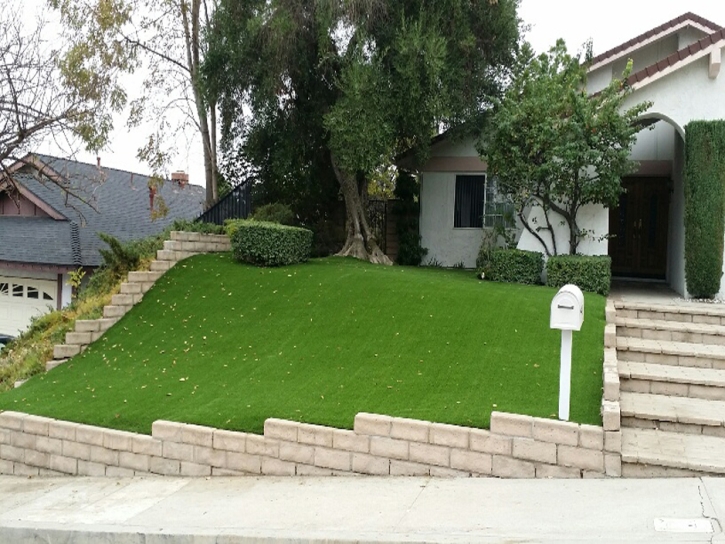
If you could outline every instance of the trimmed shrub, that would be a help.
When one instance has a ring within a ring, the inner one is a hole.
[[[686,127],[685,150],[685,180],[684,184],[685,200],[685,272],[688,294],[698,298],[710,298],[719,292],[723,263],[723,234],[725,230],[725,121],[698,121],[689,123]]]
[[[485,278],[495,281],[503,282],[529,284],[537,284],[541,283],[541,277],[543,269],[543,255],[538,252],[513,249],[493,249],[490,253],[490,260],[488,264],[488,271]]]
[[[573,284],[577,286],[583,291],[598,293],[605,296],[609,294],[611,283],[611,258],[607,256],[560,255],[550,257],[546,265],[547,275],[547,285],[552,287],[559,288],[567,284]]]
[[[231,244],[234,257],[238,260],[259,266],[282,266],[305,261],[309,259],[311,251],[313,234],[311,230],[268,222],[263,222],[252,220],[241,220],[234,223],[235,229],[231,237]]]
[[[169,230],[173,231],[194,232],[206,234],[224,234],[224,228],[220,225],[210,223],[180,219],[176,219],[173,223]],[[168,240],[168,237],[164,238]]]
[[[262,205],[255,210],[250,219],[281,224],[290,226],[295,224],[295,217],[290,207],[284,204],[278,202]]]

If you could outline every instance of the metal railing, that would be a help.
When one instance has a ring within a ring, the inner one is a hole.
[[[232,189],[230,192],[198,217],[196,221],[223,225],[225,220],[230,219],[245,219],[251,214],[252,208],[251,180],[246,180]]]

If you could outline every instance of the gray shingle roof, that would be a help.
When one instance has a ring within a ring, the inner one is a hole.
[[[183,188],[167,180],[158,190],[156,198],[162,197],[169,211],[166,215],[155,220],[151,218],[148,183],[150,177],[125,171],[41,155],[36,155],[40,160],[60,175],[67,186],[68,193],[48,180],[43,181],[33,173],[26,171],[12,175],[15,182],[66,217],[68,221],[57,221],[48,217],[0,217],[0,261],[73,266],[98,266],[102,262],[98,249],[107,247],[98,237],[99,232],[107,233],[123,241],[142,238],[160,232],[176,219],[195,219],[202,212],[205,193],[203,186],[189,185]],[[72,223],[77,223],[80,247],[76,247],[75,257],[71,241]],[[80,264],[78,260],[78,249],[80,249]]]

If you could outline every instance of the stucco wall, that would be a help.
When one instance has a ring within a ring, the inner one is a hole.
[[[664,121],[659,121],[650,128],[644,129],[637,134],[637,139],[632,149],[631,158],[640,161],[650,161],[654,160],[661,161],[667,160],[672,161],[675,156],[675,136],[676,132],[673,126]]]
[[[684,240],[685,236],[684,215],[684,142],[678,134],[675,144],[675,158],[673,168],[673,190],[671,195],[668,240],[668,262],[667,279],[672,289],[682,295],[687,296],[685,281],[684,258]]]

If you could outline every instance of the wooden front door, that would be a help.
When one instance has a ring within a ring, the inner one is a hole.
[[[612,272],[615,276],[665,279],[667,259],[668,225],[670,193],[670,180],[661,178],[626,178],[621,181],[625,191],[620,197],[619,206],[610,210],[609,224],[610,228],[609,253],[612,259]]]

